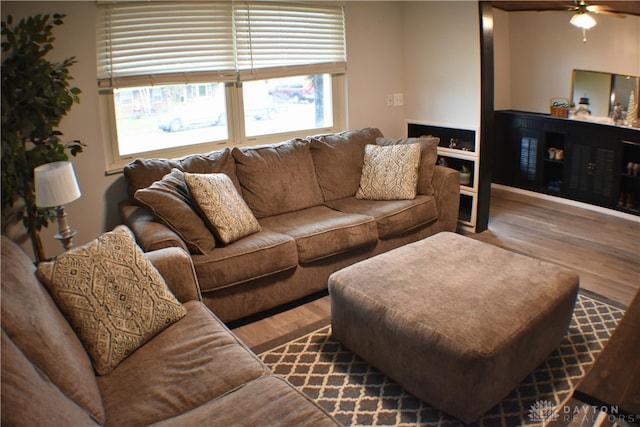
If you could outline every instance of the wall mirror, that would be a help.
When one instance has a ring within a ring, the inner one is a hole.
[[[577,107],[581,97],[589,98],[591,114],[595,116],[609,116],[613,110],[614,106],[619,103],[622,108],[626,111],[628,107],[631,90],[635,92],[636,102],[638,102],[639,77],[635,76],[630,76],[583,70],[573,70],[571,94],[570,99]]]

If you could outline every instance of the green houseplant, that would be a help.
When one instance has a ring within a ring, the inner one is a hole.
[[[37,260],[45,258],[38,232],[55,219],[55,210],[51,208],[38,208],[35,203],[33,169],[39,165],[50,162],[68,160],[69,154],[74,155],[82,151],[84,144],[77,140],[66,143],[61,142],[62,133],[58,129],[60,122],[74,104],[79,102],[80,89],[70,86],[69,82],[72,78],[68,70],[76,61],[75,56],[58,63],[52,63],[45,57],[53,48],[53,28],[63,24],[64,15],[56,14],[52,16],[39,14],[20,20],[14,27],[11,15],[1,25],[3,59],[1,73],[2,84],[1,89],[2,121],[1,127],[2,150],[1,168],[2,180],[2,206],[3,232],[8,222],[22,221],[31,239]]]

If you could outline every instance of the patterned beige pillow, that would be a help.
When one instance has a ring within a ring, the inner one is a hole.
[[[417,189],[418,194],[429,195],[434,195],[434,189],[431,181],[435,172],[437,158],[437,149],[441,138],[430,136],[421,136],[418,138],[407,138],[393,139],[380,137],[376,139],[376,145],[393,145],[419,143],[422,147],[421,159],[420,162]]]
[[[226,174],[197,174],[185,173],[185,180],[190,190],[192,197],[220,240],[226,245],[261,230],[259,223],[246,203],[236,189],[231,180]]]
[[[165,328],[183,317],[186,313],[185,308],[176,300],[159,273],[136,244],[132,234],[126,226],[119,226],[89,243],[71,250],[57,257],[54,261],[40,263],[36,273],[47,287],[61,310],[80,338],[87,350],[99,375],[107,374],[129,355]]]
[[[421,151],[421,147],[418,143],[386,146],[366,145],[361,179],[359,188],[356,194],[356,198],[374,200],[391,200],[414,199],[417,193],[418,171]]]

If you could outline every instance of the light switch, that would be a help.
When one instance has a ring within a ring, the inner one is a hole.
[[[393,96],[393,105],[396,106],[403,106],[404,102],[403,101],[403,93],[395,93]]]

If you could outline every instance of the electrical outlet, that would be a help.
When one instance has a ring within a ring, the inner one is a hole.
[[[396,106],[403,106],[403,93],[397,93],[393,94],[393,105]]]
[[[394,104],[394,98],[392,94],[388,94],[387,97],[387,101],[386,105],[389,107],[392,107]]]

